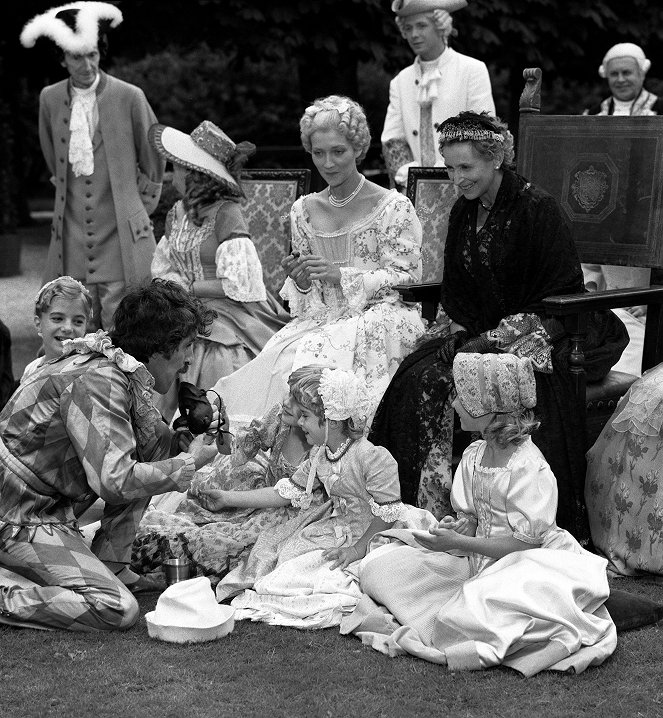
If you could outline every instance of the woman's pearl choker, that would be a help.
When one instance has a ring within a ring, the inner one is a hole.
[[[328,187],[328,200],[331,205],[338,208],[342,208],[351,202],[358,194],[366,181],[366,177],[362,175],[356,187],[351,194],[343,199],[336,199],[331,192],[331,187]]]

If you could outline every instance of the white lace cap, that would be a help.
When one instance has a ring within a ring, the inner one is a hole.
[[[352,419],[356,421],[364,421],[367,417],[369,412],[370,400],[367,387],[364,381],[353,373],[345,370],[325,368],[322,372],[319,389],[319,393],[322,399],[326,418],[332,420]]]

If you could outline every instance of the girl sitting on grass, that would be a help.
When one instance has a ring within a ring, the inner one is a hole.
[[[369,540],[404,515],[405,509],[400,499],[397,465],[387,450],[373,445],[363,437],[362,429],[370,404],[366,384],[349,371],[311,366],[302,369],[299,380],[290,389],[300,409],[299,425],[312,449],[311,456],[291,478],[283,478],[273,487],[247,492],[211,491],[199,498],[208,508],[285,506],[291,504],[299,509],[298,515],[285,524],[262,532],[251,553],[217,585],[217,599],[224,600],[244,590],[232,603],[238,610],[236,617],[265,621],[272,624],[317,628],[339,625],[342,615],[352,609],[360,595],[355,580],[344,569],[364,556]],[[329,498],[323,505],[313,505],[313,491],[321,485]]]
[[[69,276],[61,276],[47,283],[39,290],[35,302],[34,324],[40,337],[42,338],[44,354],[27,365],[21,379],[21,383],[25,382],[42,366],[49,361],[61,357],[63,341],[84,336],[92,316],[92,300],[89,292],[83,284]]]
[[[212,498],[225,491],[245,492],[272,487],[281,480],[290,478],[309,456],[309,446],[302,430],[298,425],[299,409],[291,393],[284,402],[276,404],[263,418],[252,421],[249,427],[238,432],[232,455],[219,455],[213,462],[196,473],[187,497],[175,492],[164,497],[155,497],[154,508],[146,512],[141,521],[133,547],[132,562],[134,569],[141,573],[158,569],[164,559],[174,556],[186,556],[194,565],[198,574],[208,576],[214,585],[249,551],[261,531],[286,521],[298,512],[291,504],[268,507],[225,508]],[[306,368],[293,371],[288,380],[291,388],[307,373]]]
[[[601,663],[616,649],[616,628],[604,605],[609,593],[605,560],[584,550],[570,533],[556,526],[557,490],[555,476],[529,434],[539,426],[530,410],[536,405],[536,387],[531,361],[508,354],[458,353],[453,361],[453,379],[458,394],[453,403],[464,430],[481,433],[483,438],[471,444],[464,453],[452,485],[451,501],[457,515],[445,517],[429,531],[393,531],[390,536],[402,542],[379,547],[367,555],[360,567],[360,586],[365,595],[353,615],[346,617],[341,632],[356,632],[364,642],[391,656],[408,653],[456,669],[482,669],[502,663],[530,676],[544,669],[583,671],[587,666]]]

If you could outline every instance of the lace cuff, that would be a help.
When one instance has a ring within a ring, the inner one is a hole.
[[[353,310],[360,311],[366,306],[369,298],[365,287],[364,276],[364,272],[352,267],[340,267],[341,277],[341,289],[349,307]]]
[[[294,281],[289,277],[287,277],[283,287],[280,291],[281,298],[288,302],[291,316],[295,317],[308,315],[309,316],[327,313],[327,308],[322,300],[319,282],[313,282],[311,291],[303,293],[298,290]]]
[[[387,523],[391,523],[398,520],[405,520],[407,513],[406,508],[400,500],[383,504],[378,504],[373,498],[369,498],[369,505],[373,515],[381,519]]]
[[[397,171],[400,167],[413,161],[414,157],[409,145],[405,139],[392,139],[382,143],[382,151],[389,177],[393,182]]]
[[[262,266],[253,242],[247,237],[238,237],[224,241],[216,250],[216,277],[221,279],[224,292],[229,298],[240,302],[265,301],[267,297],[266,290],[263,279]]]
[[[302,509],[306,509],[310,507],[312,500],[312,494],[307,494],[305,490],[296,484],[290,478],[282,478],[275,484],[274,488],[279,494],[283,498],[289,499],[294,507]]]

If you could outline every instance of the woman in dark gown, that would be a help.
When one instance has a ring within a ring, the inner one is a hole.
[[[542,424],[534,439],[554,471],[559,483],[558,523],[582,542],[590,538],[583,496],[585,465],[584,411],[575,397],[567,367],[570,343],[560,322],[545,315],[541,302],[546,296],[583,292],[583,277],[576,249],[556,200],[508,168],[513,160],[513,140],[505,125],[489,115],[465,112],[440,124],[440,145],[450,176],[462,194],[451,211],[446,247],[440,311],[437,322],[413,353],[403,361],[383,398],[372,426],[370,441],[387,447],[398,461],[403,501],[427,508],[440,517],[449,512],[453,419],[449,398],[452,360],[457,351],[508,352],[531,358],[537,370],[537,415]],[[592,314],[585,355],[588,381],[601,378],[617,360],[629,339],[622,324],[610,313]]]

